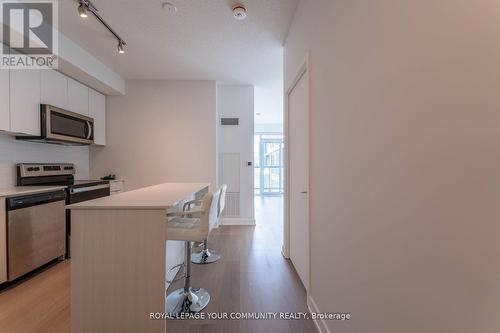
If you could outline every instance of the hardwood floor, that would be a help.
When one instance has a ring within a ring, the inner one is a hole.
[[[55,333],[70,332],[70,260],[54,263],[35,273],[28,276],[17,283],[0,290],[0,331],[3,333],[17,333],[48,332]]]
[[[206,288],[213,298],[204,312],[208,313],[217,312],[307,312],[306,293],[293,267],[281,254],[281,198],[256,198],[256,227],[222,227],[213,231],[209,239],[210,247],[223,255],[219,262],[207,265],[192,265],[192,286]],[[180,333],[264,333],[317,332],[314,323],[308,320],[182,320],[168,320],[167,325],[167,332]],[[183,282],[178,282],[169,288],[169,292],[181,287]]]
[[[281,256],[281,198],[257,198],[256,203],[257,227],[224,227],[214,230],[210,238],[210,246],[223,255],[219,262],[208,265],[193,265],[192,286],[206,288],[213,298],[204,312],[307,312],[305,291],[292,265]],[[52,265],[7,288],[0,290],[0,333],[16,333],[47,332],[54,333],[70,331],[70,260]],[[300,333],[317,332],[313,322],[306,320],[230,320],[179,321],[168,320],[167,325],[167,333],[282,333]],[[168,291],[181,287],[181,282],[177,282]]]

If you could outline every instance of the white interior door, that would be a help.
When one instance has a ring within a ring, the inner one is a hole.
[[[289,179],[289,241],[290,258],[307,291],[309,287],[309,262],[310,258],[309,253],[309,97],[308,72],[306,71],[299,79],[288,95],[288,131],[289,157],[288,161]]]

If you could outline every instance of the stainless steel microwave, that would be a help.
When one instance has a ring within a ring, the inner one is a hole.
[[[40,108],[41,130],[41,136],[18,136],[15,138],[22,140],[71,145],[89,145],[94,143],[94,122],[93,118],[65,110],[46,104],[41,104]]]

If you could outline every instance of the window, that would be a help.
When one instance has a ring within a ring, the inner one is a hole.
[[[282,195],[284,188],[284,179],[283,166],[284,150],[283,135],[271,135],[260,134],[255,135],[254,146],[254,160],[255,170],[254,174],[255,192],[256,195]]]

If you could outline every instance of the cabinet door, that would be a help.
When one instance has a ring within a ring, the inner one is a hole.
[[[10,69],[10,114],[11,132],[33,135],[40,135],[40,113],[41,91],[41,70],[33,69]]]
[[[41,103],[50,105],[64,109],[68,108],[67,104],[68,98],[68,80],[66,76],[54,70],[47,69],[41,71]]]
[[[77,113],[87,116],[89,115],[89,88],[86,86],[72,79],[68,78],[68,110]]]
[[[10,131],[10,101],[9,103],[10,96],[9,79],[10,81],[9,74],[9,69],[0,69],[0,130],[6,131]]]
[[[102,94],[89,88],[89,116],[94,118],[94,143],[97,145],[105,145],[106,143],[106,97]]]

